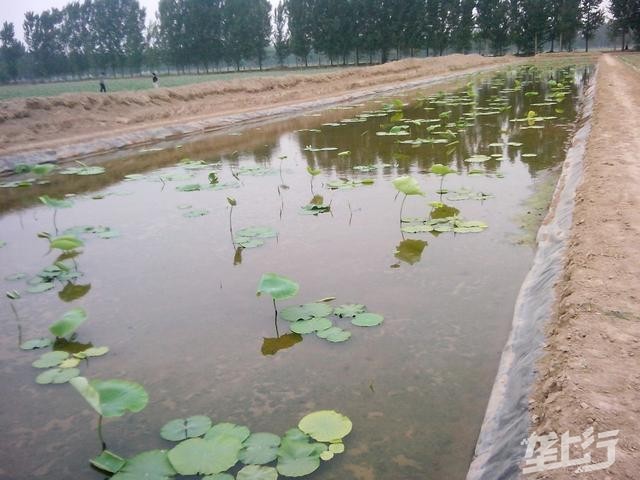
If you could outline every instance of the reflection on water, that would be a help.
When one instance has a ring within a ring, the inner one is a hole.
[[[0,260],[0,278],[6,291],[18,290],[23,298],[2,304],[0,330],[1,427],[7,441],[0,451],[0,478],[103,478],[89,469],[87,462],[96,452],[94,414],[68,385],[41,386],[34,384],[33,353],[17,350],[16,308],[25,340],[45,336],[49,325],[70,308],[83,308],[90,314],[73,342],[110,346],[109,355],[81,367],[90,378],[124,378],[142,383],[152,398],[145,411],[104,425],[109,448],[126,457],[147,449],[171,447],[157,433],[169,419],[199,414],[248,426],[253,430],[282,434],[310,410],[337,409],[351,418],[355,428],[346,440],[348,451],[323,465],[311,479],[461,479],[465,476],[511,319],[516,294],[532,259],[531,250],[508,241],[519,230],[513,219],[545,173],[559,166],[588,70],[539,72],[523,69],[472,82],[454,95],[422,90],[402,96],[403,109],[388,99],[249,129],[238,135],[214,134],[190,143],[162,145],[163,150],[103,160],[107,173],[89,177],[50,175],[51,184],[0,190]],[[386,317],[383,326],[361,330],[346,343],[335,345],[320,339],[303,337],[274,329],[272,306],[255,298],[256,283],[265,272],[277,272],[300,282],[300,293],[291,303],[300,304],[335,295],[335,304],[361,303]],[[73,258],[57,259],[37,233],[57,227],[60,231],[88,224],[115,228],[121,235],[110,239],[87,234],[82,252],[82,277],[68,278],[69,272],[47,269],[54,286],[43,293],[28,293],[29,282],[58,260],[79,273]],[[456,218],[483,221],[490,227],[480,233],[402,233],[392,179],[405,174],[415,177],[427,195],[406,201],[404,216],[423,219]],[[256,248],[239,249],[229,237],[231,208],[226,197],[238,200],[232,215],[234,227],[273,226],[279,237]],[[37,201],[41,194],[57,198],[75,194],[73,207],[60,212],[52,226],[51,211]],[[441,179],[425,172],[438,162],[458,171],[446,177],[447,194],[439,194]],[[377,135],[402,125],[409,135]],[[549,80],[569,85],[561,95]],[[204,216],[185,217],[186,211],[208,211]],[[4,279],[19,271],[27,275],[21,280]],[[468,163],[472,155],[490,158]],[[209,184],[214,171],[219,183]]]

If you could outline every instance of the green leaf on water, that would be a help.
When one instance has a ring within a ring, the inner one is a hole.
[[[219,437],[227,436],[237,438],[240,442],[244,442],[250,435],[250,430],[245,426],[233,424],[233,423],[224,422],[215,425],[206,432],[204,439],[211,441]]]
[[[237,438],[227,435],[223,435],[212,440],[206,440],[199,438],[194,438],[186,440],[182,442],[168,452],[168,458],[176,472],[183,475],[210,474],[214,474],[223,472],[234,466],[238,462],[239,453],[242,448],[242,444]]]
[[[484,155],[476,154],[464,160],[465,162],[470,163],[483,163],[488,161],[492,159],[490,156]]]
[[[91,347],[87,349],[77,353],[73,354],[75,358],[83,359],[91,357],[95,357],[102,356],[109,352],[109,348],[105,346],[99,347]]]
[[[281,442],[281,438],[271,433],[253,433],[244,441],[244,447],[239,456],[241,462],[247,465],[251,464],[256,465],[263,465],[271,462],[277,458],[278,448]]]
[[[161,429],[160,436],[164,439],[171,441],[181,441],[190,438],[198,437],[206,433],[211,428],[212,424],[211,419],[207,416],[201,415],[197,415],[183,419],[181,418],[173,420],[165,424]]]
[[[320,454],[328,448],[323,443],[310,443],[310,438],[305,434],[296,428],[290,430],[286,433],[278,450],[278,462],[276,467],[280,475],[291,477],[299,477],[307,475],[318,469],[320,464]]]
[[[64,208],[69,208],[73,206],[73,201],[66,199],[56,199],[45,195],[39,197],[39,200],[45,205],[55,209]]]
[[[407,195],[424,195],[424,193],[421,189],[417,181],[413,178],[409,176],[401,176],[392,181],[393,185],[398,191]]]
[[[183,192],[189,192],[198,191],[202,188],[200,184],[187,184],[185,185],[178,186],[177,185],[176,190]]]
[[[69,369],[74,368],[78,366],[81,360],[75,357],[75,356],[65,360],[58,365],[58,368],[63,369]]]
[[[365,311],[365,306],[361,304],[346,304],[335,307],[334,314],[342,318],[345,317],[355,317],[356,315]]]
[[[70,356],[69,353],[61,351],[52,351],[44,354],[37,360],[32,363],[32,366],[36,368],[47,368],[56,367]]]
[[[262,239],[256,238],[251,238],[235,236],[234,239],[235,243],[239,246],[246,249],[252,248],[256,248],[261,246],[265,243]]]
[[[272,238],[277,236],[277,231],[271,227],[257,226],[251,226],[253,227],[248,227],[238,230],[236,233],[238,237],[257,238],[262,238],[260,239],[268,238]]]
[[[319,169],[315,169],[309,166],[307,167],[307,171],[310,175],[315,176],[316,176],[322,173],[323,172]]]
[[[345,451],[345,447],[343,443],[331,443],[329,446],[329,451],[335,454],[340,454],[344,452]]]
[[[34,339],[23,342],[19,347],[23,350],[31,350],[45,348],[49,347],[53,344],[52,340],[48,338],[40,338],[38,339]]]
[[[135,413],[144,409],[148,402],[148,395],[142,386],[136,383],[128,381],[116,379],[102,380],[88,380],[84,377],[77,377],[69,381],[73,386],[98,413],[105,417],[118,417],[124,415],[127,411]]]
[[[63,251],[67,251],[75,249],[85,245],[79,238],[72,235],[61,235],[63,236],[56,237],[50,240],[50,248],[54,249],[58,249]]]
[[[100,470],[113,474],[114,474],[121,470],[124,465],[125,465],[126,461],[125,459],[112,452],[108,450],[103,450],[98,457],[90,460],[91,465],[92,465]]]
[[[299,285],[292,280],[274,273],[266,273],[268,274],[263,274],[259,283],[257,291],[257,295],[266,294],[270,295],[274,300],[280,300],[293,297],[299,292]]]
[[[347,340],[351,337],[351,332],[342,329],[342,328],[333,326],[325,330],[316,332],[316,335],[320,338],[325,339],[330,342],[334,343],[338,343],[343,342]]]
[[[454,173],[457,173],[456,170],[450,168],[450,167],[440,164],[435,164],[431,166],[429,170],[430,172],[440,176],[443,176]]]
[[[128,460],[122,469],[109,480],[170,480],[176,475],[176,471],[171,464],[165,450],[153,450],[139,454]]]
[[[209,210],[203,209],[194,209],[196,210],[191,210],[184,213],[183,216],[186,218],[195,218],[204,216],[210,214]]]
[[[325,317],[332,314],[332,307],[324,303],[310,303],[302,305],[288,307],[282,310],[281,315],[286,321],[295,322],[301,320],[308,320],[314,317]]]
[[[379,325],[384,321],[384,316],[372,313],[361,313],[356,315],[354,319],[350,322],[354,325],[362,327],[370,327]]]
[[[317,441],[322,442],[331,442],[342,439],[350,433],[352,429],[352,422],[348,417],[333,410],[323,410],[314,412],[307,415],[300,420],[298,427],[301,431],[307,434]]]
[[[50,332],[57,337],[62,338],[67,337],[73,333],[87,318],[86,312],[80,308],[75,308],[65,313],[61,319],[52,324],[49,328]]]
[[[234,480],[234,479],[233,475],[226,473],[220,473],[212,475],[208,475],[202,478],[201,480]]]
[[[36,377],[36,383],[41,384],[60,384],[65,383],[72,379],[80,375],[80,370],[76,368],[54,368],[45,371]]]
[[[21,298],[20,294],[17,290],[13,290],[11,291],[7,291],[6,294],[7,298],[8,298],[11,300],[16,300],[20,298]]]
[[[65,169],[60,172],[60,174],[67,175],[74,175],[85,176],[102,174],[106,171],[104,167],[96,166],[88,166],[84,165],[80,167],[70,167]]]
[[[48,174],[56,168],[56,166],[52,164],[45,163],[43,164],[34,165],[30,170],[33,173],[37,175],[44,175]]]
[[[322,461],[327,461],[331,460],[334,456],[334,453],[328,450],[326,451],[321,453],[320,457]]]
[[[333,325],[331,321],[327,318],[315,317],[308,320],[300,320],[296,322],[291,323],[289,327],[292,332],[297,333],[302,335],[325,330],[329,328]]]
[[[82,285],[78,285],[68,282],[62,290],[58,294],[60,299],[66,302],[71,302],[80,298],[87,294],[91,288],[91,284]]]
[[[256,465],[248,465],[243,468],[238,472],[236,476],[236,480],[277,480],[278,476],[278,472],[275,468]]]

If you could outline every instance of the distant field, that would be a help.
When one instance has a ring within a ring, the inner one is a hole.
[[[640,69],[640,53],[624,53],[626,54],[621,54],[618,58],[631,65],[637,69]]]
[[[160,87],[173,87],[215,81],[230,81],[239,79],[266,76],[276,76],[318,73],[324,73],[335,70],[341,67],[314,67],[308,68],[281,70],[273,70],[238,72],[205,74],[197,75],[176,75],[164,76],[159,73]],[[65,93],[99,92],[99,78],[91,80],[13,85],[0,86],[0,100],[24,97],[30,97],[53,96]],[[111,79],[107,78],[105,82],[108,92],[131,91],[144,90],[152,88],[151,76],[146,77],[124,78]]]

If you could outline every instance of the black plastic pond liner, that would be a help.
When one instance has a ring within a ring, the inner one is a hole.
[[[556,298],[554,287],[562,272],[567,244],[571,229],[576,188],[582,179],[584,154],[591,127],[596,72],[594,71],[582,100],[579,114],[578,127],[566,156],[550,209],[537,235],[537,249],[533,264],[523,283],[516,302],[511,333],[502,354],[498,371],[478,439],[473,460],[467,475],[467,480],[506,480],[519,478],[526,448],[524,442],[529,436],[528,400],[536,373],[536,362],[540,358],[545,340],[544,327],[551,314]]]

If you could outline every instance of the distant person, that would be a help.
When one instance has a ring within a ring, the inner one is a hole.
[[[105,75],[103,72],[100,77],[99,85],[100,87],[100,93],[106,93],[107,91],[105,81]]]
[[[155,74],[157,73],[152,72],[152,80],[154,88],[158,88],[159,86],[159,80],[157,75]]]

